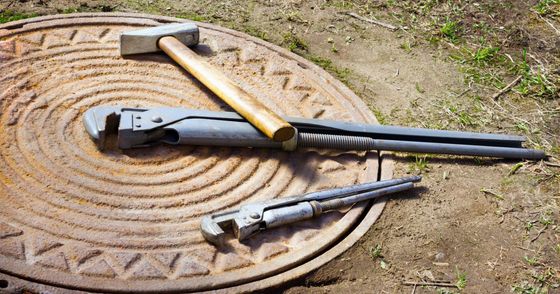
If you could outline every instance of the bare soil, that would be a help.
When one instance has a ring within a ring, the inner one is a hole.
[[[434,126],[453,129],[521,133],[513,117],[525,117],[536,111],[552,114],[526,118],[530,128],[539,128],[540,133],[529,133],[530,143],[551,153],[550,166],[545,163],[522,162],[519,168],[516,161],[434,156],[427,157],[396,154],[396,177],[411,173],[423,173],[422,188],[408,197],[391,199],[381,217],[359,243],[342,255],[306,278],[275,290],[290,293],[401,293],[414,291],[412,286],[402,285],[404,281],[444,281],[461,287],[417,287],[414,293],[440,293],[453,292],[476,293],[560,293],[560,237],[558,223],[560,191],[559,168],[554,166],[558,161],[559,113],[558,95],[543,99],[514,91],[502,97],[506,102],[497,106],[490,98],[497,88],[469,83],[461,63],[448,58],[463,46],[477,48],[474,39],[483,36],[517,61],[524,47],[534,58],[529,58],[532,66],[541,63],[548,73],[552,84],[557,85],[560,38],[554,28],[560,28],[557,14],[538,15],[533,11],[539,1],[509,1],[511,6],[505,6],[499,1],[402,1],[411,5],[391,6],[392,1],[357,2],[345,1],[226,1],[106,1],[28,0],[12,1],[0,0],[0,6],[22,13],[48,14],[81,11],[134,11],[177,16],[212,22],[246,32],[291,49],[323,66],[339,79],[347,83],[371,108],[382,123],[415,126]],[[442,37],[437,27],[448,17],[456,17],[452,9],[463,9],[459,20],[458,43]],[[390,23],[410,27],[393,31],[347,16],[349,10]],[[448,102],[476,121],[473,125],[460,120],[463,114],[441,106]],[[496,71],[497,75],[507,82],[513,77],[511,73]],[[480,101],[484,111],[475,115],[471,106]],[[418,14],[423,5],[434,5],[427,15]],[[441,39],[435,46],[429,41],[430,35]],[[527,108],[527,101],[542,106]],[[407,21],[415,17],[426,22]],[[425,23],[436,22],[435,29]]]

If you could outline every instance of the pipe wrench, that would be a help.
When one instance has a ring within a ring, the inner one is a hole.
[[[242,241],[261,231],[316,217],[326,212],[346,207],[358,202],[377,198],[382,196],[407,190],[414,187],[413,183],[421,180],[420,175],[402,178],[354,185],[328,190],[319,191],[297,196],[270,200],[262,202],[246,204],[235,210],[206,216],[202,218],[200,229],[206,240],[215,245],[223,245],[226,237],[226,230],[231,229],[238,240]]]
[[[296,130],[296,134],[288,141],[279,142],[271,140],[238,114],[233,112],[219,112],[168,107],[146,108],[129,108],[117,106],[98,106],[87,110],[83,118],[85,128],[101,149],[105,146],[107,134],[117,133],[119,148],[124,149],[150,146],[162,143],[213,146],[268,148],[280,148],[287,151],[292,151],[298,148],[322,148],[348,150],[380,150],[421,153],[445,154],[538,160],[546,158],[546,154],[541,150],[523,148],[524,137],[508,135],[438,130],[392,126],[373,125],[327,120],[284,117]]]

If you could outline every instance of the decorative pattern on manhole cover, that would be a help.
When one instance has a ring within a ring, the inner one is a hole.
[[[291,195],[376,179],[378,167],[375,154],[310,150],[288,153],[275,150],[167,146],[123,151],[113,148],[99,152],[84,130],[81,120],[84,112],[94,105],[127,105],[132,107],[171,106],[215,110],[230,110],[189,75],[160,53],[121,59],[118,53],[119,32],[180,20],[125,14],[119,15],[77,15],[61,17],[48,17],[0,26],[0,110],[0,267],[2,271],[65,287],[95,290],[205,290],[236,285],[274,275],[308,260],[330,246],[353,225],[363,211],[359,207],[346,214],[330,213],[319,219],[267,232],[242,244],[232,239],[225,248],[215,248],[204,241],[198,230],[200,216],[249,202]],[[354,121],[375,121],[364,105],[343,86],[314,65],[279,48],[239,33],[201,23],[201,45],[198,52],[270,107],[286,115]]]

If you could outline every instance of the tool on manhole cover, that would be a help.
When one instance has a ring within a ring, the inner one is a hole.
[[[84,115],[84,124],[90,136],[97,141],[98,147],[103,148],[105,144],[107,133],[116,131],[118,136],[118,147],[122,149],[151,146],[159,143],[216,146],[278,148],[291,151],[297,148],[323,148],[349,150],[383,150],[407,152],[514,158],[538,160],[547,157],[542,150],[528,149],[521,146],[526,138],[519,136],[437,130],[391,126],[372,125],[334,121],[288,117],[284,118],[296,128],[296,134],[290,141],[278,142],[270,140],[239,115],[232,112],[218,112],[180,108],[157,108],[145,109],[114,106],[98,106],[90,109]]]
[[[178,106],[211,110],[222,103],[185,71],[164,55],[151,54],[134,58],[117,58],[120,32],[183,20],[166,17],[118,13],[104,14],[95,13],[51,16],[0,25],[0,67],[6,75],[0,82],[2,108],[0,179],[0,280],[8,280],[9,286],[0,293],[21,291],[59,293],[82,291],[102,293],[144,292],[157,293],[217,292],[239,293],[275,287],[311,272],[340,254],[363,235],[383,210],[384,201],[378,201],[372,206],[360,204],[344,213],[332,212],[312,220],[287,226],[266,234],[258,234],[242,245],[231,235],[226,248],[217,248],[205,240],[200,232],[201,216],[229,210],[247,203],[319,190],[313,187],[339,187],[392,176],[392,162],[365,152],[333,157],[329,152],[275,152],[271,149],[227,148],[192,148],[188,146],[165,146],[127,152],[98,152],[83,126],[82,119],[85,111],[94,106],[119,104],[137,107]],[[200,56],[212,64],[223,64],[229,77],[250,77],[251,85],[271,103],[290,113],[325,114],[372,123],[376,120],[364,103],[335,78],[285,50],[244,34],[210,24],[200,23],[200,36],[212,51],[212,55]],[[302,93],[312,94],[313,100],[300,100]],[[257,66],[266,68],[253,75]]]
[[[121,55],[148,53],[163,51],[214,93],[228,104],[264,134],[275,141],[284,141],[293,137],[295,130],[288,122],[264,105],[255,97],[241,88],[234,82],[187,47],[197,45],[199,40],[199,31],[196,24],[188,23],[180,23],[161,26],[134,31],[122,33],[120,40],[120,47]]]
[[[206,216],[201,221],[201,231],[206,240],[217,245],[223,244],[226,233],[225,229],[232,228],[234,234],[239,240],[243,240],[261,231],[316,217],[326,212],[346,207],[358,202],[372,199],[410,189],[414,187],[413,183],[421,180],[420,175],[402,178],[361,184],[309,193],[308,194],[243,205],[237,210]]]

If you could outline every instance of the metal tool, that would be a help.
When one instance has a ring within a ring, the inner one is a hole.
[[[223,244],[226,234],[225,230],[232,228],[235,237],[241,241],[261,231],[316,217],[326,212],[350,206],[355,203],[380,197],[388,194],[400,192],[413,188],[413,183],[421,180],[421,176],[412,176],[403,178],[360,184],[329,190],[320,191],[292,197],[271,200],[243,205],[237,210],[206,216],[201,220],[201,231],[206,240],[217,245]]]
[[[288,117],[284,118],[296,128],[297,133],[290,141],[276,142],[269,139],[236,113],[230,112],[218,112],[167,107],[146,109],[111,106],[97,106],[86,111],[83,119],[86,128],[91,137],[96,140],[99,148],[104,148],[107,134],[115,131],[118,136],[118,147],[122,149],[151,146],[159,143],[216,146],[271,148],[280,148],[290,151],[300,148],[323,148],[349,150],[381,150],[422,153],[446,154],[539,160],[546,158],[546,154],[541,150],[523,148],[524,137],[518,136],[412,128],[363,124],[324,120]]]
[[[163,51],[237,112],[269,138],[275,141],[284,141],[294,137],[295,129],[284,119],[264,105],[255,97],[241,88],[234,82],[186,46],[198,45],[199,39],[199,31],[197,25],[192,23],[177,23],[122,33],[120,39],[120,49],[121,55],[148,53]]]

